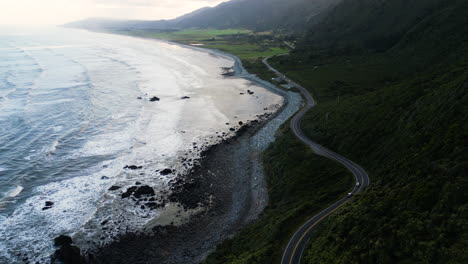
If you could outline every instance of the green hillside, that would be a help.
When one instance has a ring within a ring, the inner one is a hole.
[[[468,89],[468,3],[464,1],[452,1],[348,0],[322,16],[323,22],[316,24],[291,56],[275,58],[273,65],[311,90],[318,102],[318,106],[308,113],[302,125],[308,136],[363,166],[371,177],[371,186],[357,198],[355,203],[349,204],[322,223],[314,234],[302,260],[303,263],[467,263],[468,233],[467,183]],[[271,204],[259,221],[219,247],[217,251],[208,258],[207,263],[278,263],[278,258],[268,257],[280,255],[287,240],[283,237],[298,220],[282,222],[280,216],[290,216],[296,207],[280,207],[283,200],[300,205],[304,198],[314,201],[316,190],[311,189],[308,197],[297,197],[270,187]],[[328,176],[319,163],[302,153],[302,163],[294,163],[299,171],[285,175],[281,180],[276,177],[290,161],[272,154],[277,149],[288,149],[292,135],[286,132],[266,153],[266,170],[270,186],[280,185],[282,189],[294,190],[305,185],[299,179],[305,175]],[[320,189],[326,191],[334,185],[326,182]],[[272,223],[281,223],[280,233]]]
[[[314,235],[304,258],[304,263],[466,263],[467,231],[467,163],[468,63],[468,20],[466,14],[468,3],[461,1],[453,1],[442,8],[433,9],[410,27],[395,24],[395,28],[407,28],[395,44],[384,53],[374,53],[336,58],[314,56],[302,67],[295,67],[293,75],[313,89],[320,104],[306,116],[303,127],[309,136],[363,165],[371,176],[372,186],[358,201],[341,212],[330,217]],[[295,56],[287,60],[277,62],[280,68],[290,72]],[[324,64],[305,78],[301,78],[308,71],[319,61]]]
[[[289,128],[285,126],[281,133],[285,133],[264,155],[264,164],[266,171],[270,197],[269,205],[256,222],[248,226],[232,239],[225,242],[206,260],[206,264],[219,263],[247,263],[251,264],[258,263],[279,263],[282,255],[282,249],[296,229],[308,218],[333,202],[336,198],[345,194],[353,183],[353,175],[339,165],[325,158],[317,156],[308,148],[297,139],[293,135]]]
[[[310,51],[312,47],[315,53],[323,49],[334,52],[353,53],[366,51],[364,50],[384,51],[392,47],[396,44],[417,24],[427,19],[437,11],[451,5],[459,0],[414,0],[410,1],[400,0],[343,0],[335,7],[322,14],[310,22],[307,40],[303,43],[308,45],[304,48]]]
[[[308,249],[304,252],[303,263],[468,263],[466,251],[468,247],[468,210],[467,206],[468,142],[468,0],[345,0],[339,1],[313,0],[235,0],[213,8],[206,8],[171,21],[106,21],[98,23],[88,19],[85,27],[96,29],[102,26],[113,31],[138,33],[146,37],[166,38],[184,43],[202,43],[208,48],[216,48],[239,55],[249,70],[267,79],[272,78],[256,57],[284,53],[283,36],[291,34],[300,39],[291,55],[278,57],[270,60],[275,67],[310,90],[319,104],[308,113],[302,123],[303,129],[310,138],[354,161],[365,168],[371,178],[371,186],[321,224],[312,237]],[[279,263],[285,245],[296,229],[307,219],[339,198],[351,188],[353,180],[351,174],[338,164],[315,155],[293,136],[286,123],[279,133],[279,139],[263,154],[270,198],[269,205],[259,219],[219,246],[207,259],[205,263]],[[174,30],[187,27],[210,28],[246,28],[250,30]],[[270,30],[268,37],[255,30]]]

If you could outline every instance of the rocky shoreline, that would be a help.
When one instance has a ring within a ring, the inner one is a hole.
[[[263,115],[258,119],[245,124],[237,131],[235,136],[225,139],[221,143],[212,146],[203,151],[202,156],[190,173],[175,178],[171,184],[171,192],[166,198],[162,197],[154,202],[159,208],[168,202],[182,204],[181,210],[186,210],[202,207],[203,211],[191,217],[188,223],[180,225],[170,224],[163,226],[156,226],[144,232],[126,234],[117,241],[98,249],[94,252],[81,252],[79,248],[71,244],[71,238],[67,244],[59,243],[60,248],[52,258],[54,263],[62,262],[69,263],[91,263],[95,264],[116,263],[197,263],[203,260],[216,245],[234,233],[250,220],[256,218],[255,213],[262,211],[267,202],[267,197],[262,197],[261,202],[254,202],[252,191],[256,192],[256,198],[261,193],[266,194],[265,185],[259,186],[251,180],[257,181],[263,177],[262,173],[254,169],[253,162],[257,162],[258,157],[253,157],[250,138],[275,115]],[[151,196],[152,192],[143,186],[130,188],[123,193],[124,198],[130,197],[148,199],[146,195]],[[257,190],[252,190],[252,185],[257,185]]]
[[[243,67],[240,59],[235,56],[218,51],[208,50],[187,46],[189,48],[209,53],[215,56],[230,57],[236,62],[233,68],[234,76],[243,78],[265,87],[274,93],[282,95],[285,99],[283,106],[272,114],[266,114],[246,123],[240,123],[231,129],[236,134],[231,137],[219,136],[223,139],[220,143],[210,146],[193,146],[203,150],[200,160],[189,162],[196,165],[187,173],[179,175],[170,182],[170,191],[157,198],[149,187],[136,184],[124,191],[118,186],[110,187],[115,191],[122,191],[122,198],[132,199],[146,209],[154,209],[163,207],[170,203],[180,205],[176,210],[175,218],[165,225],[154,225],[138,233],[127,233],[114,242],[89,252],[83,252],[71,242],[61,246],[52,258],[54,263],[62,262],[69,263],[91,263],[96,264],[113,263],[199,263],[221,242],[232,235],[250,221],[256,219],[268,203],[268,194],[261,164],[261,153],[270,143],[277,128],[299,108],[300,96],[281,90],[273,85],[247,73]],[[195,210],[199,211],[184,220],[184,213]],[[130,165],[125,169],[139,169]],[[183,166],[186,161],[182,158],[180,162]]]

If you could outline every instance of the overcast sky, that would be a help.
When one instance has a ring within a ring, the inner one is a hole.
[[[0,25],[15,24],[60,24],[89,17],[104,17],[152,20],[165,19],[173,18],[205,6],[213,6],[228,0],[0,0]]]

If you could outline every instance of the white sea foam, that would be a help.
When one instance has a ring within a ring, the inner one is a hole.
[[[31,105],[36,106],[43,106],[47,105],[60,104],[67,103],[75,101],[74,99],[61,99],[57,100],[45,102],[31,104]]]
[[[20,194],[23,189],[24,189],[21,185],[17,186],[9,192],[7,193],[7,197],[11,198],[15,197]]]
[[[52,183],[35,188],[35,192],[39,194],[29,199],[23,204],[17,208],[11,216],[3,220],[0,224],[0,237],[7,238],[0,243],[0,247],[4,248],[0,254],[0,260],[7,256],[1,254],[6,254],[12,256],[18,253],[26,253],[22,250],[28,247],[29,256],[29,260],[33,262],[47,263],[49,258],[48,256],[53,250],[52,242],[53,238],[63,233],[69,233],[75,231],[91,217],[95,209],[96,204],[99,200],[103,192],[108,188],[109,182],[101,180],[100,174],[111,174],[117,172],[103,171],[94,175],[78,177],[65,181]],[[51,209],[43,210],[46,201],[53,201],[54,205]]]
[[[30,54],[44,70],[35,82],[25,109],[29,119],[38,118],[49,118],[52,123],[47,125],[48,132],[52,129],[54,137],[44,139],[46,144],[33,155],[35,161],[43,154],[58,152],[56,147],[64,145],[64,153],[67,145],[62,142],[83,141],[79,148],[71,150],[63,156],[45,160],[49,162],[90,158],[111,157],[95,166],[73,174],[72,178],[61,181],[55,181],[33,188],[33,192],[23,204],[18,205],[10,216],[0,220],[0,237],[7,238],[0,241],[0,261],[14,263],[17,253],[27,254],[30,262],[46,263],[54,249],[52,244],[53,238],[61,234],[71,234],[82,248],[97,246],[92,243],[105,234],[108,242],[125,230],[138,230],[159,216],[159,212],[143,210],[128,199],[121,199],[120,192],[107,192],[108,188],[113,185],[121,186],[123,191],[137,181],[152,186],[157,193],[168,189],[168,183],[175,175],[161,176],[155,170],[175,167],[180,174],[185,170],[177,161],[181,153],[191,152],[194,159],[199,153],[193,149],[193,142],[201,146],[211,137],[210,143],[217,143],[216,133],[233,134],[229,129],[240,121],[246,122],[265,112],[265,107],[271,111],[283,101],[280,97],[243,79],[225,79],[220,76],[222,67],[233,66],[232,60],[160,42],[119,36],[65,30],[60,32],[68,37],[67,42],[77,42],[72,44],[54,45],[37,43],[38,46],[66,46],[66,49],[53,49],[52,53],[46,49],[27,49]],[[114,222],[106,232],[99,223],[109,218],[110,214]],[[123,170],[124,165],[143,165],[143,170],[133,171]],[[54,97],[50,102],[60,102],[65,104],[44,104],[44,98]],[[43,210],[46,201],[55,202],[51,208]],[[152,95],[162,99],[158,102],[149,102]],[[254,96],[239,94],[246,93],[247,89],[254,91]],[[64,98],[58,96],[69,92],[71,96]],[[190,96],[190,100],[181,100],[181,96]],[[55,105],[67,105],[57,111]],[[63,133],[58,140],[54,133]]]
[[[52,145],[49,150],[49,153],[52,154],[56,151],[57,147],[59,144],[60,143],[59,140],[55,140],[52,144]]]

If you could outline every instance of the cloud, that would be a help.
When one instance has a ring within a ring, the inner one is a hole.
[[[101,15],[101,16],[117,18],[138,19],[149,20],[170,19],[190,12],[203,7],[209,6],[213,6],[222,2],[222,0],[92,0]]]
[[[132,8],[133,7],[150,7],[169,8],[173,7],[196,6],[212,6],[213,4],[217,4],[223,2],[219,0],[92,0],[95,4],[106,6],[119,6],[123,8],[128,7]]]
[[[164,19],[171,19],[203,7],[216,5],[227,0],[16,0],[12,1],[0,0],[0,25],[5,24],[60,24],[89,17],[105,17],[127,19],[155,20]]]

